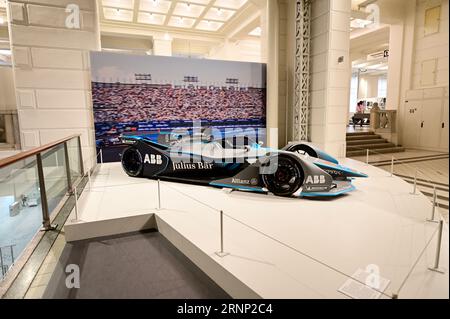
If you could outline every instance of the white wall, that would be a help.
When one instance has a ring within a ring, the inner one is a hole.
[[[378,82],[380,77],[378,76],[372,76],[368,75],[370,76],[360,76],[358,99],[373,98],[379,97],[378,96]]]
[[[415,43],[413,67],[413,80],[412,89],[431,87],[448,86],[449,80],[449,1],[445,0],[441,1],[437,0],[421,0],[417,2],[416,13]],[[438,33],[428,35],[424,35],[425,9],[441,4],[441,8],[440,29]],[[435,80],[435,84],[424,84],[423,81],[424,70],[422,68],[423,61],[429,61],[436,60]]]
[[[16,110],[17,106],[16,103],[15,92],[12,67],[7,66],[0,66],[0,111],[5,110]]]
[[[401,100],[399,112],[399,137],[400,143],[407,147],[422,147],[420,142],[410,144],[411,139],[406,136],[408,129],[409,106],[407,101],[413,97],[431,95],[426,92],[431,92],[444,91],[442,98],[448,109],[448,99],[449,69],[448,65],[449,53],[449,0],[417,0],[415,6],[411,5],[410,9],[406,10],[407,14],[405,18],[405,30],[409,31],[406,35],[403,42],[403,51],[401,85]],[[425,35],[425,10],[441,4],[439,31],[433,34]],[[422,112],[427,113],[425,105]],[[441,150],[448,150],[448,145]],[[440,136],[436,136],[431,139],[438,139]],[[427,105],[427,103],[421,103],[420,104]],[[448,134],[448,126],[446,129]]]
[[[89,50],[100,50],[100,41],[96,8],[96,2],[91,0],[23,0],[19,1],[11,0],[9,9],[10,21],[9,25],[11,44],[13,51],[13,60],[21,135],[22,149],[29,149],[77,133],[82,134],[83,156],[87,159],[93,155],[95,143],[94,137],[90,79]],[[69,14],[64,11],[67,4],[77,4],[81,10],[81,29],[69,29],[66,25],[66,20]]]
[[[210,59],[225,60],[235,61],[254,62],[260,63],[262,58],[261,55],[261,40],[252,40],[244,40],[233,42],[229,41],[225,41],[223,44],[213,48],[207,57]]]

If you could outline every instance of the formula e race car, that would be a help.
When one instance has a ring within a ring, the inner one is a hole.
[[[364,174],[340,165],[337,160],[308,143],[292,143],[280,150],[266,148],[246,137],[238,138],[234,137],[217,139],[202,134],[198,136],[193,135],[181,136],[176,140],[166,144],[160,143],[143,136],[122,136],[122,142],[129,146],[122,153],[122,167],[130,177],[144,177],[169,181],[181,182],[247,191],[266,193],[287,197],[294,196],[314,197],[329,196],[335,196],[349,192],[355,189],[351,182],[354,177],[368,177]]]

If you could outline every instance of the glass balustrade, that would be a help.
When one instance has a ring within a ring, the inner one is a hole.
[[[0,160],[0,281],[4,279],[30,243],[40,231],[52,229],[51,222],[53,215],[57,212],[60,205],[66,199],[67,195],[83,176],[83,171],[80,136],[72,136],[36,149],[20,153],[12,157]]]

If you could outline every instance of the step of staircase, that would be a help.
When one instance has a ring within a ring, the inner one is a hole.
[[[371,132],[350,132],[345,135],[349,136],[360,136],[375,135],[375,133],[370,131]]]
[[[365,150],[370,149],[368,150],[373,150],[374,152],[378,152],[378,150],[382,149],[391,148],[395,148],[396,146],[395,144],[386,142],[386,143],[369,144],[359,145],[350,145],[352,146],[347,145],[347,151]]]
[[[371,135],[355,135],[347,136],[346,139],[348,141],[367,140],[371,140],[376,139],[374,140],[382,139],[382,137],[378,135],[373,134]]]
[[[385,139],[382,138],[378,139],[374,139],[356,140],[351,140],[347,141],[347,146],[355,146],[359,145],[374,144],[387,143],[389,142]]]
[[[388,148],[384,148],[375,150],[371,150],[370,154],[373,154],[371,155],[378,153],[384,154],[389,153],[398,153],[403,152],[406,150],[402,147],[392,147]],[[347,157],[360,156],[366,155],[367,154],[367,150],[356,150],[352,151],[348,151],[347,153]]]

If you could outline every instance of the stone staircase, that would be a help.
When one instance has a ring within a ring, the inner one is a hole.
[[[351,133],[348,133],[346,138],[347,142],[347,157],[366,155],[369,148],[370,154],[385,153],[395,153],[404,152],[405,149],[387,141],[387,140],[378,135],[373,132],[355,132]]]

